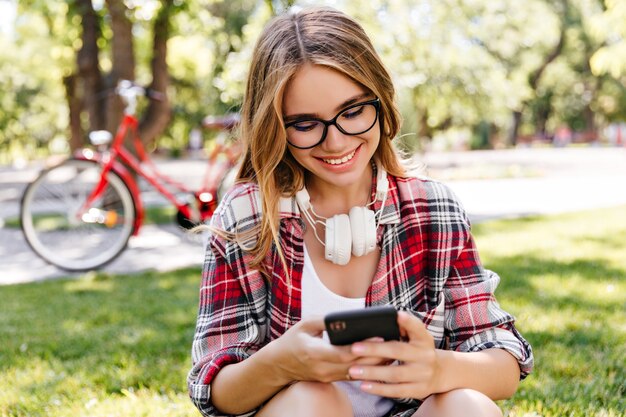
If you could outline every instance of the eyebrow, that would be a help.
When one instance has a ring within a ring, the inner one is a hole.
[[[364,92],[346,100],[337,106],[336,106],[334,110],[337,114],[341,110],[367,97],[373,95],[368,92]],[[300,113],[296,114],[283,116],[284,123],[288,123],[295,120],[301,119],[318,118],[322,118],[316,113]]]

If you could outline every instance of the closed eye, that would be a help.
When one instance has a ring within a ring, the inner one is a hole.
[[[341,115],[342,118],[350,119],[355,118],[359,116],[363,113],[365,107],[366,106],[363,105],[352,108],[351,108],[343,112]]]
[[[320,122],[311,120],[309,121],[301,121],[292,123],[288,126],[299,132],[307,132],[312,130],[316,128],[319,124],[319,123]]]

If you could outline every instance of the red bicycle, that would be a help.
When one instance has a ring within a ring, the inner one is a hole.
[[[162,95],[125,80],[119,83],[115,91],[125,103],[124,117],[114,137],[107,131],[92,132],[89,137],[96,150],[89,148],[82,149],[60,164],[45,170],[26,188],[22,197],[20,213],[21,228],[28,243],[35,253],[48,262],[68,271],[84,271],[98,268],[112,261],[126,248],[129,238],[139,233],[144,217],[144,205],[136,176],[143,178],[178,209],[177,220],[180,225],[187,228],[205,221],[211,217],[223,192],[233,182],[240,151],[234,141],[218,140],[208,158],[208,165],[200,190],[190,190],[182,184],[161,173],[150,159],[138,134],[137,101],[143,95],[157,100]],[[236,114],[219,118],[206,118],[203,124],[205,128],[221,130],[224,134],[239,122]],[[132,135],[137,157],[125,147],[124,140],[128,135]]]

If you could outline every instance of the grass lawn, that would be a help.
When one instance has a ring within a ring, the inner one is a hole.
[[[199,416],[187,398],[185,382],[196,311],[199,268],[166,273],[149,273],[127,276],[88,274],[79,279],[0,287],[0,416],[92,417],[105,416]],[[576,214],[491,222],[477,225],[474,229],[483,262],[502,276],[502,282],[497,292],[501,306],[517,315],[519,328],[535,348],[536,371],[524,381],[513,399],[500,403],[508,416],[616,417],[624,415],[626,391],[625,367],[626,349],[626,207]]]

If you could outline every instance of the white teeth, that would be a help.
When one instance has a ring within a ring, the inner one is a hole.
[[[323,159],[323,161],[329,164],[334,165],[342,164],[347,162],[353,158],[356,152],[356,150],[354,151],[348,155],[340,159]]]

